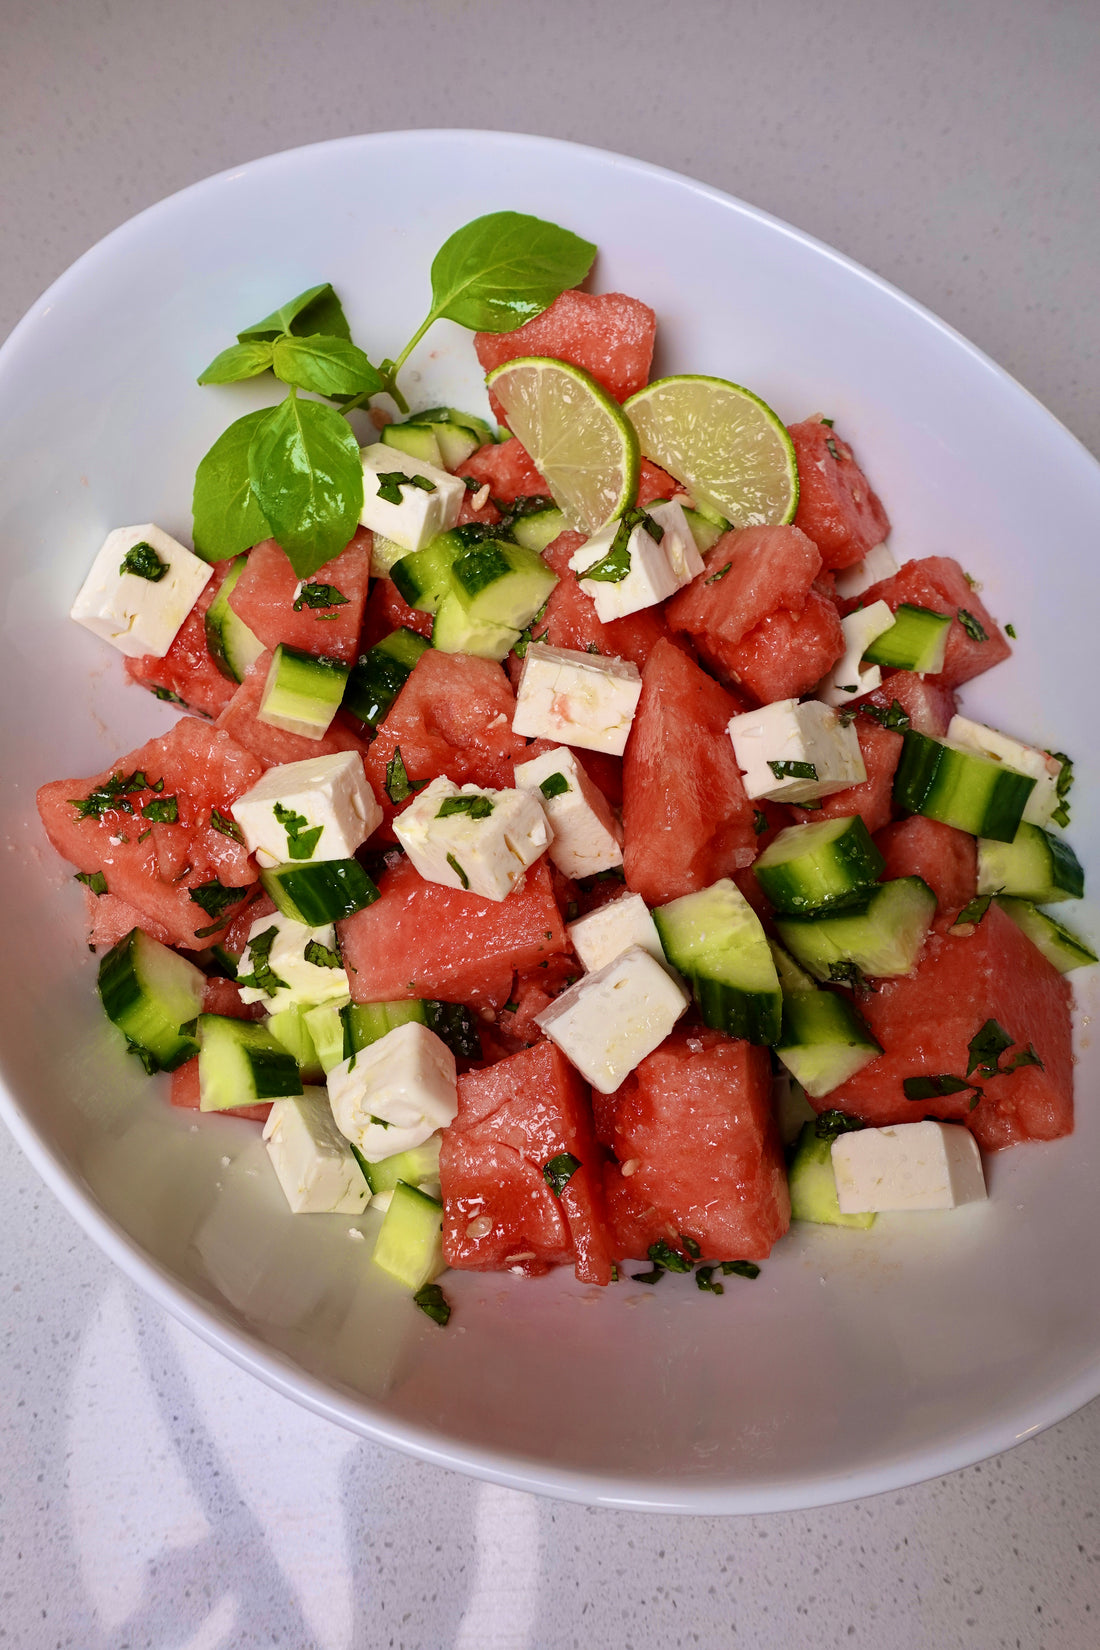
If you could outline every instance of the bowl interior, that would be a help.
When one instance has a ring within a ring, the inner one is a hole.
[[[821,410],[850,438],[892,516],[895,555],[957,555],[1020,638],[1015,658],[963,691],[969,712],[1078,759],[1072,839],[1086,866],[1099,866],[1096,744],[1090,733],[1100,469],[1042,407],[948,328],[836,254],[733,200],[639,163],[546,140],[464,132],[379,135],[296,151],[211,179],[145,213],[90,252],[38,303],[0,354],[0,590],[3,594],[0,901],[6,916],[0,1013],[1,1107],[51,1184],[87,1228],[174,1311],[266,1378],[367,1434],[518,1484],[621,1505],[747,1510],[812,1504],[915,1480],[999,1449],[1100,1391],[1100,1223],[1095,1210],[1098,1062],[1087,1027],[1096,1003],[1095,973],[1079,975],[1078,1129],[1070,1140],[1003,1153],[990,1162],[991,1203],[951,1215],[883,1217],[869,1235],[796,1226],[752,1285],[732,1278],[721,1301],[667,1279],[659,1290],[627,1283],[599,1298],[567,1277],[451,1276],[452,1326],[442,1334],[375,1270],[344,1220],[290,1218],[252,1126],[170,1112],[102,1020],[83,934],[82,893],[46,844],[34,810],[34,787],[59,775],[93,773],[172,721],[171,710],[125,684],[119,658],[66,618],[92,553],[112,526],[152,519],[186,540],[194,464],[228,421],[272,397],[253,386],[199,390],[194,374],[246,324],[298,290],[328,278],[342,295],[356,338],[375,359],[399,349],[427,308],[430,258],[449,231],[480,213],[508,207],[563,222],[600,245],[594,286],[640,295],[660,316],[658,369],[712,372],[751,386],[789,420]],[[413,405],[445,402],[486,410],[469,334],[440,323],[413,357],[406,387]],[[1096,904],[1087,901],[1079,925],[1097,935]]]

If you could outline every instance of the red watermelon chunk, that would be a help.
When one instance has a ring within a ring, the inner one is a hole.
[[[843,632],[834,602],[811,589],[800,612],[780,609],[770,614],[734,645],[702,635],[694,637],[701,657],[762,705],[804,694],[816,686],[844,651]]]
[[[757,851],[752,805],[747,798],[727,730],[728,719],[741,708],[731,696],[669,640],[658,640],[643,670],[641,695],[624,756],[623,779],[624,868],[627,886],[652,906],[698,890],[752,861]]]
[[[369,581],[372,534],[360,527],[346,548],[302,582],[284,552],[272,538],[250,550],[245,568],[230,596],[230,606],[269,651],[281,643],[350,663],[355,660]],[[300,596],[303,583],[329,586],[345,598],[344,604],[312,609]]]
[[[656,313],[638,299],[619,293],[595,295],[567,289],[544,312],[513,331],[501,334],[477,333],[473,341],[480,362],[486,373],[503,363],[524,356],[545,356],[569,362],[588,371],[615,400],[622,402],[648,382],[656,331]],[[494,415],[502,424],[507,422],[503,410],[490,393]]]
[[[508,505],[518,498],[532,496],[551,496],[548,485],[517,438],[512,437],[499,444],[488,443],[477,450],[459,467],[456,473],[474,479],[480,487],[487,484],[490,489],[490,497]]]
[[[171,943],[193,948],[204,940],[195,933],[215,920],[189,895],[191,890],[215,880],[248,896],[259,875],[245,848],[210,825],[213,809],[228,817],[232,802],[260,778],[263,765],[222,731],[199,719],[184,716],[164,736],[151,740],[96,776],[55,781],[38,790],[38,808],[53,848],[84,872],[102,871],[111,894],[116,894],[169,935]],[[85,799],[116,776],[144,774],[151,786],[127,797],[132,811],[107,807],[99,817],[81,817],[73,799]],[[179,824],[148,824],[142,816],[142,807],[175,798]],[[164,787],[156,792],[150,787],[160,780]]]
[[[887,537],[891,527],[886,512],[852,455],[851,448],[827,425],[817,418],[789,426],[789,433],[795,447],[799,478],[799,502],[794,523],[818,545],[825,567],[839,570],[857,562]]]
[[[603,794],[615,809],[622,807],[622,759],[601,752],[572,748],[574,758],[594,784]],[[561,749],[559,741],[536,739],[528,742],[522,754],[522,760],[531,760],[552,750]]]
[[[999,908],[993,905],[971,935],[964,937],[933,930],[916,971],[908,977],[879,981],[877,990],[860,998],[860,1010],[885,1052],[813,1106],[820,1111],[836,1106],[877,1126],[913,1121],[929,1116],[966,1124],[984,1149],[992,1150],[1030,1139],[1052,1139],[1070,1133],[1073,1128],[1071,990],[1068,982]],[[968,1090],[916,1103],[904,1097],[903,1079],[923,1075],[967,1076],[970,1042],[991,1017],[1017,1042],[1000,1064],[1009,1064],[1013,1052],[1031,1044],[1044,1064],[1023,1066],[1009,1075],[973,1078],[985,1092],[973,1110]]]
[[[936,821],[915,815],[876,832],[876,843],[886,862],[882,877],[886,880],[915,876],[922,878],[935,893],[939,912],[953,917],[976,895],[977,875],[977,848],[974,836]]]
[[[131,680],[162,696],[171,696],[193,711],[211,717],[217,717],[233,696],[236,684],[221,673],[208,650],[205,632],[205,614],[227,573],[229,562],[215,564],[210,579],[163,657],[152,655],[124,659],[124,667]]]
[[[586,1086],[554,1044],[544,1040],[483,1070],[467,1072],[458,1079],[458,1116],[443,1135],[439,1172],[444,1206],[443,1244],[445,1260],[452,1267],[484,1271],[520,1269],[530,1276],[572,1260],[579,1281],[603,1285],[611,1281],[611,1240],[604,1209],[601,1172],[602,1154],[594,1135]],[[568,1152],[580,1163],[558,1196],[547,1183],[542,1169],[555,1158]]]
[[[812,811],[794,806],[791,811],[797,822],[813,822],[821,819],[859,814],[872,834],[888,824],[892,816],[892,785],[903,744],[902,735],[860,717],[855,726],[867,774],[865,782],[822,798],[821,807]]]
[[[347,750],[365,751],[366,747],[339,712],[323,737],[315,740],[272,726],[260,720],[258,715],[272,654],[265,652],[259,656],[218,718],[217,725],[259,760],[265,768]]]
[[[640,472],[637,499],[638,505],[643,508],[660,500],[682,499],[687,496],[684,487],[665,471],[643,456],[640,462]]]
[[[898,671],[886,674],[880,687],[852,702],[858,707],[869,703],[889,711],[895,701],[899,703],[915,730],[937,738],[943,738],[957,707],[956,697],[951,688],[944,685],[941,679],[906,671]]]
[[[568,942],[545,861],[538,862],[504,901],[491,901],[423,879],[404,858],[382,875],[379,900],[339,924],[342,951],[350,977],[352,998],[361,1003],[419,997],[500,1007],[509,999],[513,972],[529,970],[567,949]]]
[[[605,624],[599,620],[593,599],[581,589],[576,574],[569,568],[569,559],[586,540],[584,534],[568,531],[561,534],[544,552],[544,558],[558,575],[559,583],[550,594],[544,615],[533,631],[535,639],[555,647],[585,651],[595,649],[605,656],[626,659],[642,667],[656,642],[670,634],[660,606],[653,606]]]
[[[1011,646],[956,560],[948,557],[930,557],[906,562],[897,573],[842,605],[846,614],[860,604],[867,606],[884,599],[894,612],[903,602],[957,615],[949,629],[943,671],[931,679],[948,688],[955,688],[1011,656]],[[957,616],[964,612],[985,634],[986,640],[974,640]]]
[[[431,637],[434,620],[433,614],[409,607],[390,578],[379,578],[375,582],[366,606],[361,646],[364,652],[400,627],[408,628],[427,639]]]
[[[733,646],[770,615],[783,608],[797,614],[805,606],[811,587],[821,568],[821,556],[811,541],[795,526],[736,529],[723,535],[704,558],[704,572],[665,604],[669,625],[711,645]]]
[[[636,1069],[623,1086],[599,1104],[597,1119],[602,1137],[613,1146],[621,1168],[609,1167],[605,1182],[617,1258],[642,1258],[651,1242],[693,1239],[706,1260],[764,1259],[789,1226],[790,1208],[782,1148],[772,1111],[769,1051],[709,1030],[678,1029]]]
[[[108,950],[136,927],[140,927],[152,938],[166,944],[172,944],[171,936],[164,925],[156,921],[125,900],[109,892],[98,896],[86,888],[86,913],[88,928],[88,944],[93,951]]]

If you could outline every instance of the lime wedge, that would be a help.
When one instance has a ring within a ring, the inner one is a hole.
[[[635,501],[639,477],[639,449],[634,427],[617,404],[585,370],[553,358],[527,357],[506,362],[488,374],[487,383],[505,410],[508,427],[530,455],[571,527],[593,535]]]
[[[624,407],[637,432],[642,453],[687,487],[697,504],[716,510],[735,527],[787,524],[794,519],[800,490],[794,446],[778,415],[753,393],[729,381],[703,375],[680,375],[657,380],[627,400]]]

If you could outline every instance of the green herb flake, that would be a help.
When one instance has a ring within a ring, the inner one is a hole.
[[[188,890],[189,898],[212,918],[220,918],[228,909],[237,905],[246,897],[250,890],[246,887],[228,887],[221,884],[216,878]],[[215,925],[219,927],[226,926],[227,920]]]
[[[911,719],[898,700],[894,699],[889,708],[871,704],[860,705],[857,709],[890,731],[903,732],[911,726]]]
[[[544,797],[549,800],[569,792],[571,788],[563,773],[557,772],[550,775],[540,783],[540,790]]]
[[[152,833],[152,826],[148,827],[139,834],[137,840],[138,844],[143,843]]]
[[[209,823],[213,829],[239,843],[243,843],[244,839],[240,828],[232,818],[224,814],[215,806],[211,810]]]
[[[186,701],[178,694],[162,686],[153,685],[152,690],[153,694],[160,701],[177,704],[186,708]]]
[[[1058,804],[1051,817],[1053,822],[1064,828],[1070,823],[1070,811],[1067,799],[1074,782],[1074,764],[1071,758],[1063,752],[1054,751],[1045,753],[1061,764],[1056,783],[1056,793]]]
[[[784,761],[770,760],[767,764],[777,779],[788,778],[818,780],[818,775],[816,767],[813,763],[802,761]]]
[[[288,856],[290,860],[299,861],[310,859],[323,832],[323,825],[304,829],[308,824],[307,817],[288,808],[277,800],[272,809],[276,820],[286,831],[288,843]]]
[[[466,815],[475,820],[481,820],[490,816],[494,809],[494,803],[489,797],[482,794],[461,794],[444,799],[435,817],[441,819],[459,815]]]
[[[129,574],[153,583],[159,582],[169,570],[169,564],[160,557],[154,547],[146,541],[140,541],[127,551],[119,568],[120,574]]]
[[[720,1282],[713,1281],[713,1274],[717,1268],[713,1265],[705,1265],[697,1268],[695,1272],[695,1281],[698,1288],[702,1291],[720,1295],[724,1295],[724,1285]]]
[[[147,1075],[153,1075],[162,1069],[159,1062],[153,1053],[127,1036],[127,1051],[138,1059],[142,1065]]]
[[[565,920],[568,922],[574,922],[579,916],[579,905],[577,901],[571,901],[567,903],[565,911]]]
[[[563,1152],[550,1159],[543,1167],[542,1172],[545,1182],[556,1197],[560,1198],[568,1182],[582,1165],[574,1155],[568,1152]]]
[[[476,1018],[473,1012],[467,1005],[429,1000],[425,1005],[427,1025],[450,1049],[457,1058],[478,1060],[482,1058],[481,1040]]]
[[[647,1254],[652,1263],[671,1272],[686,1273],[692,1270],[691,1262],[663,1240],[659,1240],[648,1247]]]
[[[248,941],[246,949],[251,969],[250,973],[238,972],[237,980],[239,985],[253,987],[272,997],[281,988],[287,988],[288,983],[276,974],[270,963],[271,950],[278,933],[278,927],[274,925]]]
[[[519,1006],[518,1001],[510,998],[503,1006],[502,1013],[517,1013]]]
[[[905,1099],[917,1102],[926,1101],[972,1090],[979,1099],[983,1092],[979,1085],[973,1084],[962,1078],[949,1074],[921,1075],[904,1079],[902,1085]]]
[[[293,611],[297,612],[302,611],[304,607],[314,610],[326,609],[348,604],[348,598],[332,585],[316,582],[305,582],[300,585],[293,604]]]
[[[109,891],[104,873],[100,869],[93,872],[77,872],[74,879],[85,885],[94,896],[101,897]]]
[[[746,1260],[735,1260],[721,1263],[721,1269],[724,1275],[736,1275],[751,1280],[758,1278],[761,1271],[760,1265]]]
[[[414,1304],[440,1327],[446,1327],[450,1319],[452,1308],[441,1287],[435,1283],[430,1283],[421,1287],[413,1296]]]
[[[650,1285],[656,1284],[665,1274],[665,1268],[660,1265],[655,1265],[650,1272],[637,1274],[630,1274],[633,1281],[638,1281]]]
[[[512,650],[519,659],[524,658],[530,642],[537,639],[535,635],[536,628],[541,624],[545,617],[548,606],[549,598],[547,598],[526,628],[521,633]]]
[[[728,562],[704,580],[704,585],[710,585],[723,579],[730,571],[732,567],[732,562]]]
[[[868,980],[857,964],[846,960],[834,960],[829,963],[829,981],[847,987],[857,994],[877,992],[879,988]]]
[[[834,1141],[840,1134],[862,1130],[866,1126],[863,1120],[836,1108],[819,1114],[814,1124],[814,1135],[818,1140]]]
[[[969,935],[984,919],[994,896],[989,894],[976,897],[959,910],[949,932],[956,936],[962,933]]]
[[[680,1233],[680,1239],[686,1253],[690,1256],[693,1261],[698,1261],[701,1256],[701,1249],[699,1244],[690,1236]]]
[[[152,799],[143,805],[141,811],[143,817],[154,823],[178,823],[178,799],[174,796]]]
[[[825,444],[831,456],[837,463],[841,463],[841,455],[832,436],[827,436]]]
[[[306,962],[314,966],[326,968],[342,968],[342,960],[338,952],[314,940],[309,940],[305,946],[303,955]]]
[[[980,1075],[991,1076],[998,1074],[1001,1055],[1012,1046],[1015,1040],[995,1019],[989,1018],[981,1027],[968,1044],[969,1056],[966,1074],[968,1078],[976,1072]]]
[[[1013,623],[1007,623],[1004,628],[1007,636],[1014,640],[1017,640],[1017,633]]]
[[[427,780],[412,781],[409,777],[398,745],[386,766],[385,779],[385,790],[392,804],[397,804],[405,800],[427,784]]]
[[[767,831],[769,824],[766,813],[760,809],[755,809],[753,816],[753,827],[755,835],[760,835]]]
[[[120,812],[132,815],[135,810],[129,798],[146,789],[163,790],[163,779],[151,786],[144,772],[137,770],[127,776],[120,773],[114,774],[82,799],[68,799],[77,810],[78,819],[91,818],[99,820],[108,812]]]
[[[463,868],[452,853],[447,853],[447,862],[455,874],[459,879],[461,885],[464,890],[468,890],[470,885],[468,877]]]
[[[380,472],[376,474],[377,488],[377,496],[386,502],[398,506],[402,504],[401,487],[415,488],[430,493],[436,491],[436,484],[424,475],[406,475],[403,471],[397,470],[390,472]]]
[[[820,420],[822,424],[830,429],[834,428],[835,422],[834,418],[822,416]]]
[[[981,623],[967,610],[959,608],[957,615],[958,621],[962,626],[968,636],[973,640],[980,643],[988,640],[988,635]]]
[[[1020,1068],[1030,1066],[1037,1066],[1040,1070],[1045,1070],[1044,1063],[1037,1053],[1031,1043],[1021,1050],[1005,1065],[1001,1069],[1001,1074],[1009,1074]]]

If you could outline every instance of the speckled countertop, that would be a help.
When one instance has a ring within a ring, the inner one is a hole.
[[[151,1307],[74,1226],[5,1135],[0,1136],[0,1645],[27,1650],[307,1650],[564,1650],[598,1644],[628,1650],[680,1647],[1093,1650],[1100,1641],[1100,1402],[995,1461],[902,1493],[805,1514],[692,1520],[588,1510],[477,1483],[362,1443],[262,1387]],[[633,153],[719,185],[814,233],[896,282],[982,345],[1100,453],[1097,183],[1100,178],[1100,11],[1093,0],[735,0],[633,1],[375,0],[190,0],[4,0],[0,7],[0,196],[5,203],[0,335],[73,257],[129,215],[178,187],[254,155],[352,131],[472,125],[547,133]]]

